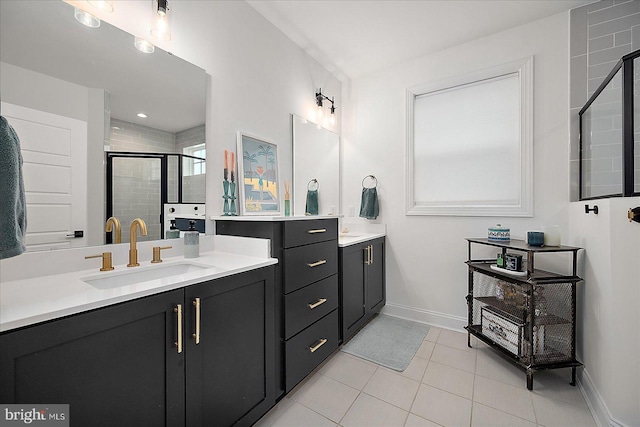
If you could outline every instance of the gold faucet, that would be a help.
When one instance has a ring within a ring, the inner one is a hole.
[[[139,228],[141,237],[147,235],[147,228],[145,222],[141,218],[137,218],[132,221],[130,228],[130,239],[129,262],[127,267],[132,267],[139,266],[138,260],[137,247],[137,228]]]
[[[121,223],[116,217],[112,216],[107,220],[105,230],[107,232],[115,232],[112,236],[113,243],[121,243]]]

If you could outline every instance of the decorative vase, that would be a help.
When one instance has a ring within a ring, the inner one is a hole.
[[[289,199],[285,199],[284,202],[284,215],[286,216],[290,216],[290,201]]]
[[[221,197],[224,199],[223,212],[223,216],[228,216],[230,215],[229,210],[229,198],[228,194],[229,190],[229,181],[225,180],[223,180],[223,185],[224,195]]]
[[[230,206],[229,210],[228,215],[233,216],[237,216],[235,201],[236,200],[235,193],[236,182],[231,182],[229,186],[230,194],[228,198],[229,198],[230,202]]]

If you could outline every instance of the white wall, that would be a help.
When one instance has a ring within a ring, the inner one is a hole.
[[[278,144],[280,181],[292,179],[292,150],[291,113],[306,117],[314,102],[314,94],[319,87],[329,96],[335,96],[337,112],[341,107],[341,83],[244,1],[205,1],[183,0],[171,2],[172,41],[157,44],[162,48],[205,69],[209,76],[206,126],[207,142],[207,215],[222,214],[222,154],[224,149],[236,150],[236,133],[242,131]],[[150,8],[150,1],[116,1],[116,11],[109,16],[103,15],[108,21],[130,33],[145,36]],[[340,122],[334,131],[340,132]],[[213,231],[209,223],[208,233]]]
[[[453,328],[461,328],[466,322],[467,269],[463,263],[467,255],[466,237],[485,237],[488,227],[497,223],[510,226],[513,238],[523,238],[527,229],[535,229],[544,224],[558,224],[567,232],[568,186],[568,126],[567,121],[568,99],[568,15],[562,14],[465,44],[397,66],[385,71],[353,80],[350,87],[343,88],[343,100],[346,114],[343,127],[342,211],[348,214],[350,205],[359,208],[362,177],[372,173],[379,179],[380,215],[376,222],[387,223],[387,312]],[[532,55],[534,59],[534,190],[535,217],[530,218],[405,216],[406,88],[445,79],[505,63]]]
[[[580,275],[586,280],[580,289],[579,297],[578,350],[586,367],[579,372],[580,383],[584,388],[596,415],[603,424],[637,426],[640,419],[640,365],[639,361],[640,347],[640,313],[638,306],[640,295],[640,224],[630,222],[625,218],[628,208],[640,205],[640,198],[613,198],[588,202],[590,206],[599,205],[599,214],[584,215],[584,202],[572,203],[570,207],[571,222],[569,244],[585,248],[581,261]]]

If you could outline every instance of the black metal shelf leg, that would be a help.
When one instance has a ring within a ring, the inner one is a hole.
[[[575,386],[576,384],[576,371],[577,367],[573,366],[575,367],[572,367],[572,381],[570,383],[571,386]]]
[[[529,369],[526,370],[527,384],[527,389],[531,391],[532,389],[533,391],[533,370]]]

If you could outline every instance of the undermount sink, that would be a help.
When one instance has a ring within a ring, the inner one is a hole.
[[[131,285],[158,279],[166,279],[170,280],[177,279],[182,275],[207,269],[216,269],[216,267],[186,261],[175,263],[132,268],[125,271],[121,271],[105,273],[98,275],[86,277],[81,279],[86,283],[98,289],[108,289]]]

